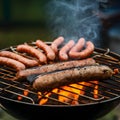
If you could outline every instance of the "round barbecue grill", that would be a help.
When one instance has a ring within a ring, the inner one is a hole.
[[[41,117],[46,119],[48,118],[53,119],[62,118],[60,119],[66,118],[66,119],[70,117],[75,119],[75,117],[86,120],[91,120],[99,118],[105,115],[115,108],[120,102],[120,73],[117,74],[113,76],[109,79],[107,80],[103,80],[99,81],[99,80],[83,82],[80,82],[76,84],[73,84],[54,89],[48,92],[44,92],[44,93],[34,91],[29,83],[25,81],[20,82],[14,80],[16,73],[16,71],[6,66],[1,66],[0,69],[0,98],[1,108],[3,109],[11,115],[19,119],[24,120],[32,120],[36,118],[40,118],[41,120]],[[113,69],[120,69],[120,55],[116,54],[117,53],[112,52],[108,49],[95,48],[94,52],[92,56],[98,63],[107,65],[111,67]],[[4,50],[13,51],[11,52],[16,52],[16,46],[11,46],[11,47],[3,49]],[[33,43],[29,43],[29,45],[36,47],[34,43],[33,41]],[[52,42],[46,42],[49,46]]]

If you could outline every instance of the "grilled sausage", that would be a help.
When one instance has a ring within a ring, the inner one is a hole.
[[[71,58],[75,58],[75,59],[79,58],[79,53],[78,56],[73,56],[76,54],[80,52],[83,48],[85,44],[85,39],[84,38],[80,38],[77,43],[72,47],[74,48],[71,48],[70,52],[69,50],[69,55]]]
[[[107,66],[103,65],[93,65],[91,66],[80,67],[76,68],[68,69],[56,72],[48,73],[50,74],[40,75],[38,76],[33,83],[33,88],[36,90],[41,91],[45,91],[52,90],[52,89],[67,85],[74,83],[77,83],[83,81],[96,80],[107,79],[111,77],[113,73],[113,70]]]
[[[73,58],[83,59],[90,56],[93,52],[94,50],[94,45],[91,41],[87,41],[86,44],[86,48],[83,50],[79,52],[74,52],[71,54],[70,52],[69,55],[72,59]]]
[[[58,48],[64,41],[64,37],[61,36],[56,39],[51,43],[51,47],[55,53],[56,55],[58,52]]]
[[[39,59],[40,63],[46,63],[47,62],[47,58],[46,57],[40,50],[36,49],[35,48],[31,46],[26,44],[21,44],[23,45],[18,45],[16,48],[17,51],[20,52],[24,52],[29,54]]]
[[[40,40],[37,40],[36,42],[36,46],[38,46],[38,48],[42,49],[46,54],[48,59],[50,60],[54,60],[56,56],[55,57],[55,53],[51,47],[49,46],[44,42]]]
[[[0,65],[5,65],[9,67],[11,67],[18,71],[23,70],[26,68],[24,64],[20,62],[10,58],[4,57],[0,57]]]
[[[0,54],[0,56],[5,57],[11,58],[18,61],[22,63],[27,67],[33,67],[39,65],[39,64],[36,60],[32,60],[22,56],[23,55],[20,55],[10,51],[1,51]]]
[[[63,61],[70,59],[69,58],[68,53],[70,50],[75,44],[74,40],[71,40],[67,43],[60,49],[59,54],[59,59]]]
[[[41,74],[49,72],[61,70],[69,68],[81,66],[90,65],[96,64],[96,61],[92,58],[86,58],[88,59],[78,60],[74,60],[62,62],[56,63],[45,65],[40,66],[36,68],[31,68],[19,71],[20,72],[17,72],[16,76],[18,79],[22,79],[25,78],[30,75],[37,74]]]

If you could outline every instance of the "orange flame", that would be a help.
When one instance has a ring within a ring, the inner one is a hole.
[[[98,83],[100,82],[96,81],[92,81],[95,83],[94,92],[93,90],[94,94],[94,98],[97,99],[98,99],[98,91],[99,93],[98,87]]]
[[[65,90],[59,90],[59,94],[58,99],[59,101],[64,102],[70,103],[71,101],[71,99],[69,98],[73,97],[72,93],[68,92],[72,90],[71,88],[67,86],[66,86],[61,87]]]
[[[49,99],[50,96],[55,93],[57,96],[58,94],[58,101],[68,103],[72,105],[76,105],[79,104],[80,95],[84,95],[85,94],[85,90],[86,88],[91,86],[93,89],[93,97],[96,99],[98,99],[99,95],[98,97],[99,92],[98,87],[99,82],[96,79],[95,81],[87,82],[80,82],[77,84],[72,84],[68,86],[65,86],[61,87],[61,89],[56,88],[54,89],[50,92],[45,93],[43,94],[42,92],[38,92],[37,95],[39,102],[40,105],[43,105],[47,103]],[[29,90],[27,89],[23,91],[23,95],[26,96],[30,95],[29,94]],[[19,95],[17,98],[18,100],[22,100],[23,97]]]
[[[28,96],[29,92],[29,90],[27,88],[26,90],[24,90],[23,94],[25,95],[23,96]]]
[[[23,92],[24,97],[25,96],[28,96],[29,92],[28,88],[27,90],[26,88]],[[20,102],[23,98],[23,97],[19,95],[17,98]]]
[[[48,97],[52,94],[50,93],[49,93],[43,96],[40,91],[39,93],[38,91],[38,98],[40,99],[39,104],[41,105],[45,104],[48,100]],[[42,98],[42,99],[41,100],[41,98]]]
[[[22,96],[18,96],[17,98],[20,102],[22,100]]]

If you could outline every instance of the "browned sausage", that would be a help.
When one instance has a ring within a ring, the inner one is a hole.
[[[90,65],[92,66],[87,66],[83,67],[73,68],[60,71],[54,72],[48,74],[42,75],[37,76],[37,77],[33,83],[33,88],[39,91],[46,91],[56,88],[67,85],[74,83],[77,83],[83,81],[97,80],[106,79],[111,77],[113,73],[113,71],[110,67],[103,65]]]
[[[94,50],[94,45],[91,41],[87,41],[86,44],[86,48],[83,50],[79,52],[76,52],[72,53],[72,56],[69,52],[69,56],[72,58],[76,58],[81,59],[89,57],[93,52]]]
[[[36,60],[32,60],[24,57],[23,56],[10,51],[1,51],[0,54],[0,56],[5,57],[11,58],[18,61],[22,63],[27,67],[33,67],[39,65],[39,64]]]
[[[96,61],[92,58],[86,58],[88,59],[78,60],[74,60],[62,62],[56,63],[45,65],[40,66],[36,68],[31,68],[19,71],[16,75],[17,78],[20,79],[26,78],[27,76],[35,74],[40,74],[49,72],[61,70],[69,68],[81,66],[90,65],[96,64]]]
[[[47,62],[47,58],[46,58],[45,54],[44,54],[39,50],[31,46],[26,44],[21,44],[23,45],[18,45],[16,48],[16,50],[20,52],[24,52],[29,54],[39,59],[40,63],[46,63]]]
[[[69,40],[71,41],[67,41],[69,42],[67,43],[60,49],[59,54],[59,59],[63,61],[70,59],[69,58],[68,53],[70,50],[75,44],[74,40]]]
[[[18,71],[23,70],[26,68],[24,64],[20,62],[10,58],[4,57],[0,57],[0,65],[5,65],[9,67],[11,67]]]
[[[36,40],[36,46],[38,46],[38,48],[42,49],[46,54],[48,59],[50,60],[54,60],[56,56],[55,53],[51,47],[44,42],[40,40]]]
[[[83,48],[85,46],[85,39],[84,38],[80,38],[74,46],[71,48],[71,50],[69,51],[69,55],[71,58],[75,58],[75,59],[79,58],[79,56],[78,57],[77,56],[74,56],[76,53],[79,53]],[[78,54],[79,55],[79,54]]]
[[[58,48],[64,41],[64,37],[61,36],[56,39],[51,43],[51,47],[55,53],[56,55],[58,52]]]

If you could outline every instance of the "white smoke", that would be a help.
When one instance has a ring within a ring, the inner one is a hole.
[[[100,28],[101,26],[99,18],[98,19],[97,14],[99,10],[99,5],[97,0],[53,0],[48,3],[47,8],[49,17],[47,18],[50,18],[49,21],[50,26],[53,33],[54,33],[54,37],[63,36],[64,36],[65,40],[67,41],[71,39],[72,39],[75,41],[77,41],[80,37],[84,37],[86,40],[90,40],[97,46],[99,46],[99,42],[100,36],[99,38]]]

